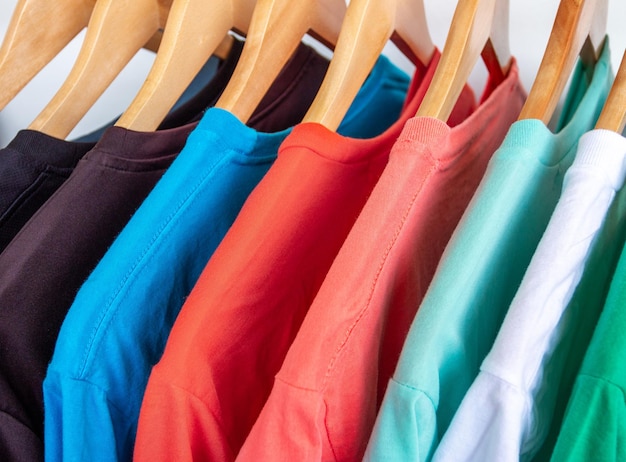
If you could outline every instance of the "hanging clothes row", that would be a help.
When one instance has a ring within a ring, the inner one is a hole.
[[[626,60],[615,75],[611,60],[626,53],[605,29],[611,2],[561,0],[534,84],[526,91],[520,77],[520,64],[509,48],[508,0],[459,0],[442,51],[432,43],[422,2],[351,0],[311,0],[225,1],[209,20],[204,3],[188,0],[138,2],[129,11],[117,0],[84,2],[72,28],[89,26],[78,59],[61,90],[36,119],[0,151],[0,459],[11,461],[153,461],[157,460],[266,461],[409,461],[624,460],[625,453],[621,326],[624,283],[626,140]],[[78,142],[64,139],[122,64],[143,45],[159,50],[144,86],[121,118]],[[412,63],[411,77],[381,52],[391,39]],[[466,82],[481,55],[489,76],[480,95]],[[301,41],[307,31],[335,50],[331,60]],[[15,10],[13,33],[26,15],[40,0],[22,0]],[[115,63],[90,87],[83,76],[96,77],[103,56],[115,56]],[[5,104],[17,87],[7,85],[0,104]],[[7,34],[0,56],[13,56]]]

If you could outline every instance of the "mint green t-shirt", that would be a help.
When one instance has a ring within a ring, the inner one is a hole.
[[[570,397],[561,426],[556,418],[552,430],[560,430],[555,446],[547,445],[544,460],[552,451],[552,461],[593,461],[614,462],[626,460],[626,327],[626,264],[625,231],[611,226],[605,226],[603,247],[611,248],[610,260],[620,258],[611,280],[604,270],[599,275],[598,268],[607,267],[606,259],[599,255],[596,259],[598,263],[587,268],[577,292],[582,292],[582,285],[588,273],[589,282],[583,291],[588,294],[601,291],[610,283],[610,287],[604,308],[581,303],[576,320],[578,327],[567,344],[563,345],[563,350],[573,347],[579,354],[569,353],[569,357],[580,358],[584,356],[571,393],[560,393],[565,398]],[[619,196],[615,199],[612,209],[626,213],[626,188],[622,188]],[[576,374],[576,364],[570,364],[567,373]],[[598,317],[597,327],[593,328]],[[586,354],[584,348],[588,344]]]
[[[439,440],[449,425],[466,392],[478,374],[481,363],[490,349],[504,317],[559,198],[564,174],[573,162],[579,137],[593,127],[606,98],[612,79],[609,50],[607,45],[593,70],[591,82],[582,63],[577,64],[559,123],[554,134],[540,120],[521,120],[512,125],[502,145],[491,161],[484,178],[449,243],[439,264],[437,272],[412,324],[393,378],[390,382],[369,443],[365,459],[375,461],[430,460]]]

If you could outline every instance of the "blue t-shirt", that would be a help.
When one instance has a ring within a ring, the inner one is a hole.
[[[291,130],[270,134],[258,132],[244,125],[227,111],[211,107],[191,134],[184,149],[133,217],[80,290],[62,326],[44,384],[45,426],[45,460],[131,460],[142,398],[152,366],[160,359],[171,328],[183,303],[212,254],[235,219],[245,200],[273,163],[280,145]],[[364,138],[380,134],[398,118],[409,84],[409,77],[382,56],[356,98],[338,131],[345,136]]]

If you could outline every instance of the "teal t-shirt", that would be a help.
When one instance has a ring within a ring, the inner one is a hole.
[[[552,456],[552,461],[591,461],[616,462],[626,460],[626,360],[626,250],[623,236],[613,236],[616,245],[622,247],[618,265],[613,275],[607,299],[585,355],[573,388]]]
[[[258,132],[244,125],[227,111],[214,108],[208,110],[188,139],[186,146],[124,229],[80,290],[62,326],[44,384],[45,429],[45,460],[85,460],[112,461],[131,460],[140,406],[151,368],[160,358],[174,320],[208,260],[235,219],[245,200],[276,159],[278,148],[290,130],[270,134]],[[358,138],[372,137],[381,133],[398,119],[409,85],[409,77],[396,67],[386,57],[381,57],[356,98],[338,131],[343,135]]]
[[[593,127],[606,98],[612,79],[609,48],[605,46],[602,56],[593,69],[590,83],[587,77],[590,73],[578,62],[555,135],[539,120],[521,120],[512,125],[502,145],[491,160],[484,178],[443,254],[436,273],[411,327],[395,372],[388,386],[366,453],[366,460],[379,461],[430,460],[440,438],[448,427],[466,392],[478,374],[482,362],[492,345],[504,317],[559,198],[564,174],[573,162],[579,137]]]

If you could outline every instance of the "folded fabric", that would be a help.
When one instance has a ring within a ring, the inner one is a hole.
[[[623,333],[626,323],[626,311],[623,304],[626,299],[626,250],[622,250],[618,265],[613,275],[608,296],[575,382],[562,425],[552,456],[553,461],[577,461],[600,460],[608,462],[626,460],[626,408],[624,397],[626,390],[626,370],[624,366],[624,356],[626,352],[626,338]],[[620,237],[613,235],[615,241]],[[624,243],[623,238],[621,242],[622,248]]]

